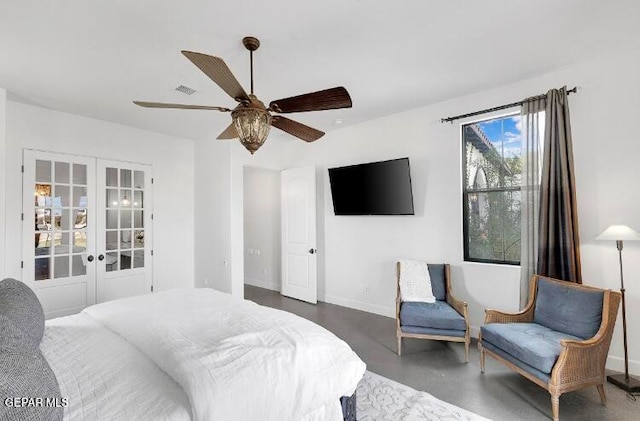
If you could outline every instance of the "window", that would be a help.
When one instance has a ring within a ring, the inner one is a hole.
[[[517,114],[468,124],[462,126],[463,158],[463,177],[464,257],[465,261],[512,264],[516,265],[520,263],[521,211],[521,116]]]

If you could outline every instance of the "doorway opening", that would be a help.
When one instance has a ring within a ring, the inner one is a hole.
[[[243,214],[244,242],[244,284],[256,286],[276,291],[281,291],[281,235],[281,195],[280,172],[262,168],[245,166],[243,170]]]

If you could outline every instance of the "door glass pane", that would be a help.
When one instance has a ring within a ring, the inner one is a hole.
[[[51,190],[52,186],[48,184],[40,184],[36,183],[35,186],[35,206],[42,207],[48,206],[49,208],[51,205]]]
[[[133,212],[134,216],[134,228],[144,228],[143,211],[142,211],[137,210]]]
[[[144,248],[144,231],[142,230],[135,230],[134,233],[134,247],[137,248]]]
[[[132,224],[132,217],[131,213],[133,213],[129,210],[121,210],[120,213],[120,228],[131,228]]]
[[[118,231],[107,231],[106,234],[106,242],[105,246],[107,250],[114,250],[118,248]]]
[[[120,253],[120,258],[121,260],[120,265],[120,269],[123,270],[130,269],[131,267],[131,251],[124,251]]]
[[[132,186],[132,171],[127,169],[121,169],[120,172],[120,187],[126,187],[131,188]]]
[[[85,230],[81,230],[79,231],[75,231],[73,237],[73,247],[72,249],[73,253],[82,253],[86,251],[87,243],[87,234]]]
[[[85,229],[87,226],[87,209],[74,209],[73,212],[74,228],[77,229]]]
[[[70,164],[66,162],[55,162],[55,182],[57,183],[70,184]]]
[[[55,195],[53,201],[53,207],[69,207],[70,203],[70,190],[69,186],[64,186],[55,184],[54,189]]]
[[[120,206],[126,208],[130,208],[132,205],[132,198],[133,198],[131,190],[121,189],[120,194]]]
[[[51,161],[36,160],[36,182],[40,182],[49,183],[51,182],[51,170],[52,168]]]
[[[78,185],[86,185],[87,183],[87,166],[82,164],[73,164],[73,184]]]
[[[54,215],[54,228],[57,230],[70,230],[71,226],[70,221],[70,209],[61,209],[57,208],[53,209]]]
[[[87,188],[83,186],[79,187],[74,185],[73,190],[73,206],[76,207],[87,207]]]
[[[106,270],[107,272],[116,271],[118,270],[118,254],[113,252],[109,253],[106,253],[105,264]]]
[[[47,231],[51,229],[50,220],[50,209],[35,209],[35,227],[36,231]]]
[[[50,254],[51,250],[50,248],[51,238],[50,236],[53,235],[49,232],[37,232],[35,235],[35,256],[41,256]]]
[[[134,171],[134,187],[139,189],[143,189],[144,187],[144,172],[142,171]]]
[[[35,280],[37,281],[51,279],[50,273],[51,267],[51,257],[46,257],[44,258],[36,258],[35,261],[34,270]]]
[[[86,266],[85,262],[86,256],[84,255],[74,255],[72,258],[72,274],[73,276],[77,276],[86,275]]]
[[[118,190],[116,189],[107,189],[107,207],[110,208],[117,208],[120,202],[119,203],[118,196]]]
[[[129,230],[121,230],[120,233],[120,248],[123,249],[131,248],[131,231]]]
[[[69,276],[69,255],[64,255],[66,256],[55,257],[54,266],[54,278],[61,278]]]
[[[117,229],[118,227],[118,217],[119,211],[117,210],[107,210],[106,213],[106,228],[109,229]]]
[[[137,268],[144,267],[144,250],[135,250],[134,253],[134,259],[133,264],[134,268]]]
[[[135,192],[134,190],[134,197],[133,207],[137,208],[141,208],[144,206],[143,199],[143,191],[136,190]]]
[[[110,187],[118,187],[118,170],[115,168],[106,168],[106,185]]]
[[[53,232],[54,240],[54,254],[58,255],[63,254],[70,254],[70,236],[68,232]]]

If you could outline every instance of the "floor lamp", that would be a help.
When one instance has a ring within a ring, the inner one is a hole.
[[[640,382],[634,378],[629,376],[628,363],[628,354],[627,337],[626,318],[625,291],[623,275],[622,257],[623,241],[640,241],[640,234],[635,231],[630,227],[622,225],[612,225],[596,238],[599,240],[615,240],[619,254],[620,273],[622,306],[623,329],[624,341],[624,356],[625,370],[624,374],[608,375],[607,380],[618,387],[632,393],[640,392]]]

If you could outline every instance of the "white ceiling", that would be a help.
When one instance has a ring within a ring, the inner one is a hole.
[[[513,82],[609,51],[639,45],[640,0],[477,0],[473,1],[453,0],[325,0],[321,1],[279,0],[266,1],[220,0],[94,0],[22,1],[0,0],[0,86],[8,90],[12,99],[68,112],[193,139],[212,139],[229,124],[230,115],[209,111],[157,110],[135,107],[131,100],[175,102],[232,107],[236,103],[179,52],[183,49],[221,56],[248,92],[249,88],[249,55],[240,42],[243,36],[254,35],[263,43],[254,56],[256,95],[266,103],[275,99],[342,85],[348,89],[353,99],[353,109],[294,114],[290,117],[325,131],[336,128],[334,121],[339,117],[345,126]],[[189,97],[173,91],[180,83],[196,89],[200,92]]]

